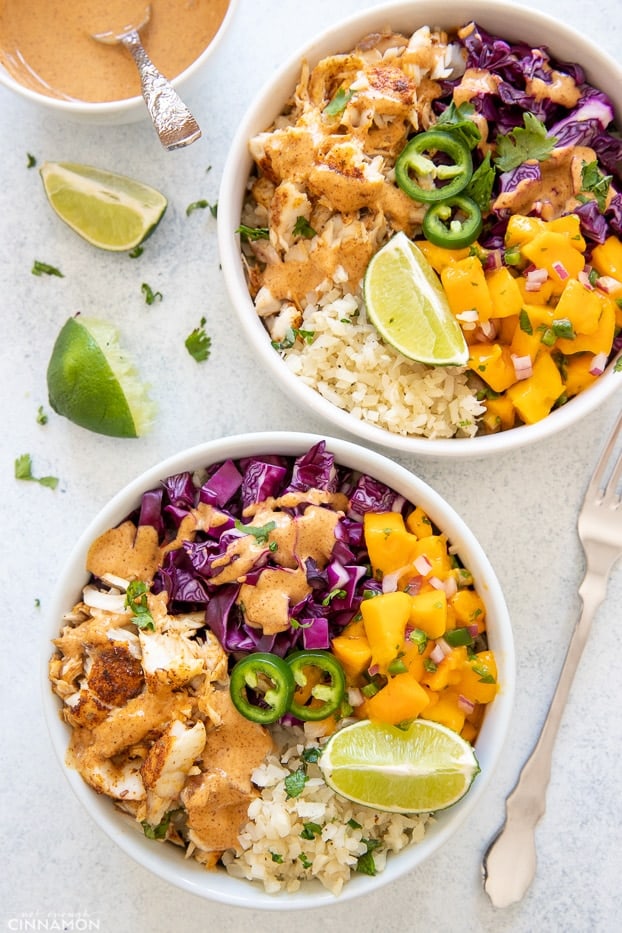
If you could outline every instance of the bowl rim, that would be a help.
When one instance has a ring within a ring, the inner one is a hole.
[[[0,84],[32,103],[43,106],[61,115],[96,118],[122,117],[143,110],[145,119],[149,118],[142,95],[110,101],[84,101],[77,99],[66,99],[45,95],[23,85],[0,64]],[[218,29],[208,44],[197,57],[181,72],[169,81],[177,91],[200,70],[203,64],[214,52],[222,40],[240,0],[229,0],[227,9]]]
[[[373,891],[411,871],[445,843],[481,799],[499,759],[509,731],[516,680],[513,634],[508,610],[497,576],[479,541],[447,500],[416,474],[382,454],[346,440],[301,432],[270,431],[228,436],[206,442],[177,453],[148,468],[115,494],[88,524],[76,542],[60,574],[46,616],[45,634],[41,647],[40,670],[44,716],[54,752],[74,794],[100,829],[134,860],[162,879],[197,896],[235,906],[271,910],[294,910],[338,904]],[[313,881],[297,892],[271,895],[249,881],[233,878],[223,871],[208,872],[192,860],[184,860],[182,851],[173,846],[159,848],[136,831],[136,821],[117,812],[109,799],[98,796],[65,761],[69,730],[59,715],[60,703],[52,691],[48,677],[48,664],[53,651],[51,641],[60,631],[62,616],[73,604],[87,579],[83,556],[93,538],[124,518],[139,500],[141,494],[168,476],[185,469],[194,469],[227,459],[263,453],[301,454],[322,439],[338,464],[370,473],[413,500],[420,502],[462,555],[468,553],[468,564],[494,622],[489,641],[496,654],[503,687],[483,725],[476,747],[481,771],[465,799],[439,815],[421,842],[390,858],[384,871],[372,878],[360,875],[353,877],[337,897]]]
[[[322,56],[337,52],[381,23],[396,28],[416,28],[432,21],[441,25],[477,20],[485,27],[490,18],[505,16],[509,27],[500,29],[503,34],[516,39],[526,32],[534,44],[543,44],[540,37],[551,35],[550,48],[557,59],[565,60],[564,51],[578,44],[588,59],[605,71],[605,78],[597,84],[617,102],[618,122],[622,119],[622,66],[611,56],[599,49],[594,41],[549,15],[530,7],[518,7],[505,0],[472,0],[466,6],[458,0],[447,0],[440,8],[434,0],[401,1],[384,4],[343,19],[295,51],[264,84],[243,115],[231,143],[219,190],[217,228],[220,259],[228,295],[250,346],[270,373],[274,373],[281,387],[301,405],[340,429],[383,448],[426,457],[476,458],[496,453],[504,453],[544,440],[583,419],[622,387],[622,377],[613,370],[621,355],[611,361],[603,374],[588,388],[535,424],[524,424],[503,432],[469,438],[430,438],[413,435],[400,435],[362,420],[339,408],[291,372],[272,347],[269,336],[253,307],[240,258],[239,237],[234,233],[239,224],[245,185],[252,163],[247,140],[265,129],[278,114],[284,102],[282,88],[292,91],[299,76],[301,62],[306,59],[312,67]],[[587,78],[592,72],[586,64]]]

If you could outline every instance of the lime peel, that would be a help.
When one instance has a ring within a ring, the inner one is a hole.
[[[53,348],[47,372],[49,401],[54,411],[82,427],[97,433],[119,437],[137,437],[149,431],[155,415],[155,407],[149,398],[147,387],[140,381],[135,366],[121,346],[116,328],[108,322],[79,316],[68,319],[59,333]]]
[[[459,323],[452,313],[445,293],[438,277],[419,248],[402,232],[398,232],[371,258],[366,271],[363,286],[365,305],[370,322],[375,326],[383,339],[406,357],[415,361],[434,366],[466,365],[468,358],[468,348]]]
[[[46,161],[40,168],[40,173],[48,201],[58,216],[76,232],[94,246],[111,251],[124,251],[133,249],[151,235],[161,220],[167,208],[167,198],[157,190],[127,176],[79,163]]]

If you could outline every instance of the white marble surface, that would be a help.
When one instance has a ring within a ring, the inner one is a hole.
[[[361,900],[294,917],[280,912],[258,913],[205,902],[165,885],[129,860],[83,813],[54,758],[41,713],[39,670],[43,621],[56,576],[79,531],[118,487],[164,456],[202,440],[246,430],[306,428],[321,432],[326,427],[296,408],[258,372],[223,291],[217,256],[215,222],[206,210],[185,215],[186,205],[202,197],[215,202],[228,142],[254,90],[290,52],[321,27],[373,2],[369,0],[285,0],[277,6],[269,0],[241,0],[235,22],[212,62],[202,90],[189,100],[205,132],[202,140],[184,152],[164,153],[147,123],[117,128],[78,127],[42,114],[0,90],[0,254],[3,541],[0,579],[7,598],[3,614],[0,682],[2,719],[0,929],[64,929],[86,912],[101,931],[162,933],[216,929],[226,933],[252,928],[258,933],[350,929],[460,931],[617,931],[622,910],[619,787],[622,728],[619,659],[622,569],[615,570],[580,667],[557,743],[546,813],[537,831],[539,871],[523,903],[500,912],[492,908],[480,883],[480,858],[502,819],[504,795],[510,790],[542,722],[578,611],[583,559],[575,530],[576,513],[598,449],[619,407],[620,395],[582,424],[547,443],[505,456],[461,464],[399,458],[444,494],[479,535],[502,581],[513,621],[518,659],[518,691],[510,739],[502,762],[478,811],[464,823],[454,841],[413,874]],[[147,439],[131,442],[94,436],[51,414],[45,427],[36,423],[37,408],[47,407],[45,373],[53,340],[65,319],[79,309],[117,322],[151,384],[160,410],[155,430]],[[156,185],[170,197],[169,214],[139,260],[98,252],[76,237],[49,211],[36,169],[27,169],[27,152],[42,160],[69,159],[116,169]],[[622,39],[619,0],[541,0],[532,4],[589,33],[611,54],[618,54]],[[183,340],[204,314],[213,343],[211,359],[198,366],[184,349]],[[35,473],[60,476],[56,491],[14,479],[13,460],[30,452]],[[36,277],[29,273],[35,258],[60,267],[65,278]],[[141,293],[142,281],[163,293],[163,300],[148,308]]]

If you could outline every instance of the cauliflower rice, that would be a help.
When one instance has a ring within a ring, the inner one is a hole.
[[[336,794],[324,781],[316,764],[303,758],[306,749],[317,747],[308,744],[303,731],[295,728],[298,741],[292,745],[292,728],[276,731],[273,735],[277,749],[252,773],[251,780],[261,791],[261,795],[251,802],[248,812],[249,820],[240,833],[241,852],[236,855],[231,849],[223,854],[222,861],[228,873],[234,877],[262,883],[267,893],[290,892],[297,891],[305,880],[315,879],[337,896],[354,871],[375,874],[384,869],[387,857],[423,839],[426,826],[433,818],[428,814],[408,816],[379,811],[354,804]],[[299,771],[304,771],[307,778],[299,795],[289,796],[285,781]]]

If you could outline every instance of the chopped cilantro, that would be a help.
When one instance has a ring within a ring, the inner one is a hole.
[[[340,588],[335,588],[327,594],[322,601],[322,606],[328,606],[334,599],[343,598],[347,597],[347,590]]]
[[[321,750],[316,746],[304,749],[301,756],[303,760],[308,763],[316,763],[321,756]]]
[[[41,604],[41,602],[39,598],[35,598],[34,603],[35,608],[40,608]]]
[[[620,357],[616,362],[613,368],[614,373],[615,372],[622,372],[622,357]]]
[[[38,407],[36,419],[38,425],[45,425],[48,421],[48,417],[44,410],[42,404]]]
[[[284,780],[284,784],[288,799],[289,798],[297,797],[301,794],[308,779],[305,768],[301,767],[294,772],[289,774]]]
[[[163,840],[166,836],[170,821],[171,814],[167,813],[158,825],[149,824],[146,820],[141,821],[141,825],[145,836],[150,839],[157,840]]]
[[[141,290],[145,297],[145,301],[148,306],[154,304],[156,300],[162,300],[164,295],[159,291],[154,292],[148,283],[142,283]]]
[[[40,276],[44,274],[52,276],[64,277],[63,273],[58,268],[41,261],[35,260],[31,272],[35,275]]]
[[[527,311],[523,308],[519,313],[519,324],[520,330],[529,335],[533,335],[533,327]]]
[[[347,821],[347,826],[352,829],[360,829],[362,828],[361,824],[352,818]]]
[[[487,152],[484,159],[474,172],[464,192],[463,193],[470,197],[478,206],[482,212],[488,212],[490,208],[491,195],[496,175],[495,170],[491,162],[490,152]]]
[[[236,233],[244,240],[250,241],[269,238],[269,229],[266,227],[252,227],[242,224],[237,228]]]
[[[185,341],[186,348],[191,356],[198,362],[203,362],[209,358],[211,349],[211,339],[205,330],[206,317],[201,317],[199,326],[194,329],[188,336]]]
[[[294,344],[298,338],[307,344],[311,344],[315,337],[315,331],[305,330],[291,327],[287,329],[284,338],[280,341],[272,341],[273,349],[280,350],[290,349]]]
[[[582,190],[589,193],[593,194],[596,201],[601,212],[605,211],[606,201],[612,176],[604,174],[600,169],[596,160],[590,163],[584,162],[582,168]]]
[[[283,856],[278,853],[274,852],[270,852],[271,859],[274,863],[281,864],[283,863]]]
[[[143,254],[144,248],[140,245],[136,245],[132,250],[128,252],[128,257],[133,259],[138,258]]]
[[[309,239],[316,235],[316,231],[312,227],[304,216],[298,216],[295,224],[293,228],[293,235]]]
[[[152,616],[149,611],[147,599],[148,587],[144,581],[134,580],[129,583],[127,588],[125,600],[125,605],[132,613],[135,616],[134,621],[138,628],[148,630],[154,631],[155,627]]]
[[[324,113],[328,116],[337,116],[343,113],[347,105],[354,95],[354,91],[347,91],[343,88],[340,88],[324,109]]]
[[[464,101],[457,108],[453,100],[448,107],[441,113],[436,122],[436,126],[444,131],[450,131],[460,138],[472,150],[481,140],[481,134],[475,123],[469,118],[475,111],[474,105]]]
[[[276,528],[276,521],[271,521],[262,526],[252,526],[243,524],[240,520],[235,520],[235,529],[244,533],[254,536],[258,544],[267,544],[268,542],[269,533]]]
[[[35,156],[30,153],[27,153],[27,168],[31,168],[36,166],[37,162]]]
[[[495,166],[502,172],[507,172],[530,160],[544,161],[549,158],[557,138],[548,135],[546,126],[531,113],[527,112],[523,116],[524,127],[517,127],[505,136],[499,136],[497,140],[497,153],[494,159]]]
[[[54,476],[35,477],[32,472],[32,460],[30,454],[27,453],[20,456],[15,460],[14,467],[14,474],[16,479],[35,482],[43,486],[54,489],[58,486],[59,479]]]
[[[358,858],[355,870],[359,873],[365,874],[373,876],[377,873],[375,862],[373,856],[373,850],[379,846],[380,842],[376,839],[360,840],[366,844],[366,852]]]
[[[316,836],[320,835],[322,831],[322,827],[318,824],[313,822],[303,823],[303,829],[300,834],[301,838],[308,840],[312,840]]]
[[[306,853],[301,853],[298,857],[300,861],[303,866],[303,868],[308,869],[312,866],[312,862],[309,859],[305,854]]]
[[[188,216],[196,210],[204,209],[208,209],[213,217],[216,217],[217,213],[217,203],[211,204],[207,199],[201,199],[189,204],[186,208],[186,216]]]

